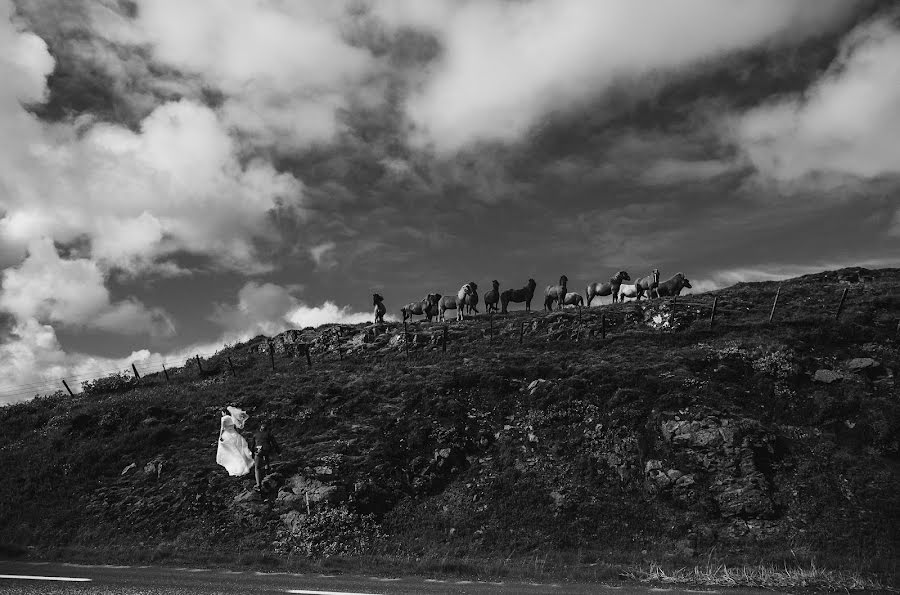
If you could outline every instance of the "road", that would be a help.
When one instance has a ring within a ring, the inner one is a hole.
[[[625,585],[509,582],[485,582],[448,579],[442,580],[414,577],[404,578],[265,572],[194,568],[175,568],[152,566],[105,566],[0,560],[0,593],[11,595],[27,594],[82,595],[116,594],[129,595],[270,594],[330,595],[473,594],[477,595],[522,594],[584,595],[590,593],[607,593],[621,595],[656,593],[700,593],[704,591],[651,588]],[[727,595],[763,593],[749,590],[726,590]],[[722,593],[710,589],[707,593]]]

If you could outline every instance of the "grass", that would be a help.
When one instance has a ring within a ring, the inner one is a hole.
[[[827,285],[827,275],[783,282],[775,324],[767,323],[775,284],[744,284],[718,292],[721,315],[710,329],[706,295],[680,301],[675,328],[650,329],[633,303],[553,315],[518,312],[494,319],[495,341],[489,342],[489,320],[481,317],[451,326],[449,351],[418,342],[406,359],[402,343],[389,343],[403,325],[386,325],[383,337],[363,326],[302,332],[302,340],[313,345],[313,362],[279,355],[272,373],[268,356],[254,351],[254,341],[229,347],[203,362],[203,376],[193,363],[169,370],[171,384],[160,374],[145,376],[139,384],[110,379],[73,398],[57,395],[0,409],[0,464],[6,473],[0,495],[0,552],[93,562],[224,565],[541,580],[616,580],[620,575],[661,581],[794,580],[794,588],[807,584],[897,584],[900,516],[900,396],[892,376],[900,373],[900,345],[895,329],[900,312],[900,271],[885,271],[863,287],[854,287],[839,323],[825,315],[842,288]],[[268,419],[285,452],[275,466],[286,477],[299,473],[338,487],[343,521],[370,515],[378,527],[370,548],[358,555],[307,559],[303,547],[338,544],[353,537],[345,525],[322,523],[288,539],[278,506],[245,511],[232,502],[251,482],[226,476],[213,460],[219,410],[231,402]],[[737,431],[733,446],[685,446],[663,437],[660,428],[677,420],[711,424],[711,433]],[[878,374],[851,376],[830,386],[812,382],[812,373],[866,354],[883,364]],[[693,478],[693,487],[654,487],[643,470],[648,461]],[[734,494],[749,488],[761,494],[746,507],[734,506]],[[141,471],[150,460],[165,461],[160,477]],[[409,328],[426,335],[442,326],[416,323]],[[606,341],[597,338],[602,313],[609,323]],[[523,344],[519,344],[520,321],[527,321]],[[231,357],[238,374],[232,375],[224,357]],[[804,551],[799,558],[773,552]],[[669,307],[656,301],[653,312]]]

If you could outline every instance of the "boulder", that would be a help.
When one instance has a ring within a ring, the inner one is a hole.
[[[813,381],[829,384],[842,380],[844,378],[840,373],[833,370],[823,369],[818,369],[813,376]]]
[[[321,502],[333,502],[339,499],[340,491],[337,486],[329,485],[316,479],[297,474],[288,479],[277,499],[281,502],[297,505],[302,501],[304,509],[307,496],[311,505]],[[297,496],[297,498],[292,498],[292,496]]]
[[[846,368],[852,372],[860,372],[877,369],[882,365],[876,360],[869,357],[863,357],[859,358],[853,358],[846,363]]]

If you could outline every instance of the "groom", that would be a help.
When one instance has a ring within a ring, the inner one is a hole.
[[[262,492],[262,481],[266,474],[269,458],[273,453],[280,454],[281,450],[273,435],[271,433],[266,422],[262,421],[251,439],[251,449],[254,459],[256,486],[254,488],[257,492]]]

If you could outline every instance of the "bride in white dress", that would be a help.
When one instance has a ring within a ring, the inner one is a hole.
[[[226,408],[229,414],[222,416],[216,458],[216,462],[224,467],[231,476],[240,476],[248,474],[254,463],[252,454],[245,439],[236,429],[242,429],[249,415],[244,411],[238,408],[230,406]]]

